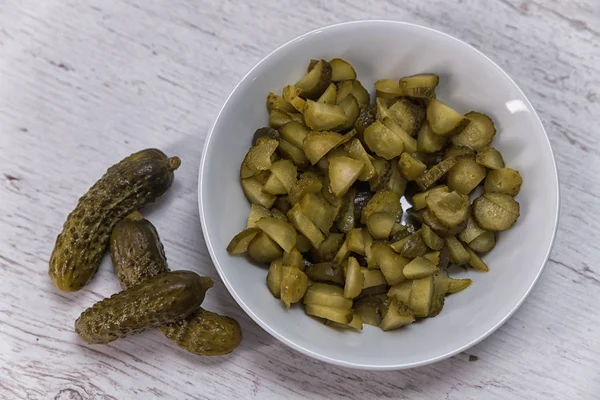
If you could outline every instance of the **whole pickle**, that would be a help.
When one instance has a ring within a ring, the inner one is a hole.
[[[205,297],[205,292],[214,284],[210,278],[202,277],[192,271],[176,271],[159,274],[97,303],[83,312],[75,323],[75,331],[89,344],[105,344],[124,337],[134,335],[143,331],[185,318],[198,309]]]
[[[153,224],[144,218],[139,212],[135,211],[117,224],[113,230],[110,239],[110,255],[113,266],[121,286],[124,290],[147,279],[169,271],[163,245]]]
[[[162,244],[155,228],[151,222],[143,218],[139,212],[134,212],[117,224],[113,230],[110,241],[110,252],[112,263],[121,285],[125,289],[155,276],[169,271]],[[234,319],[211,312],[200,308],[186,318],[160,327],[164,335],[179,346],[195,354],[209,356],[223,355],[231,352],[241,343],[242,335],[240,326]]]
[[[182,161],[177,157],[168,158],[162,151],[155,149],[146,149],[131,155],[108,169],[104,176],[91,187],[68,217],[57,239],[49,264],[49,274],[57,288],[64,291],[77,291],[87,284],[95,274],[108,243],[111,231],[117,222],[133,211],[153,201],[167,191],[174,179],[173,171],[177,169]]]
[[[160,327],[160,329],[165,336],[182,348],[198,355],[211,356],[225,355],[232,352],[241,342],[242,336],[241,328],[235,319],[217,314],[200,308],[185,319],[168,324]]]

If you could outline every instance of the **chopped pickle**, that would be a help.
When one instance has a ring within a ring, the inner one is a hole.
[[[361,318],[363,323],[374,326],[379,326],[381,322],[383,312],[385,311],[383,301],[379,296],[370,295],[360,299],[355,302],[355,311]]]
[[[329,203],[324,198],[320,192],[315,193],[307,193],[299,203],[303,214],[307,216],[312,222],[316,226],[320,229],[323,234],[328,234],[334,220],[333,209]]]
[[[361,107],[359,115],[355,122],[354,127],[356,129],[358,137],[364,145],[363,135],[365,129],[369,126],[375,121],[375,117],[371,113],[368,107]]]
[[[445,244],[449,250],[451,259],[453,263],[457,265],[461,265],[469,262],[470,258],[471,258],[469,253],[461,243],[460,241],[453,236],[445,237]]]
[[[419,98],[434,99],[435,97],[435,89],[439,83],[439,75],[427,73],[429,74],[420,74],[404,77],[399,80],[399,86],[403,92],[403,94],[407,96]]]
[[[251,240],[261,231],[257,228],[248,228],[237,234],[237,235],[232,239],[227,247],[228,254],[238,254],[245,253]],[[362,237],[362,231],[361,234]]]
[[[337,88],[335,84],[331,83],[319,98],[317,101],[319,103],[331,104],[335,105],[336,104],[337,94]]]
[[[278,139],[262,138],[255,146],[251,147],[245,159],[245,163],[252,171],[257,172],[270,169],[272,164],[272,157],[279,144]]]
[[[431,99],[427,107],[427,120],[431,129],[435,134],[443,136],[453,136],[464,130],[469,124],[470,120],[439,100]]]
[[[317,305],[311,304],[307,304],[305,307],[305,312],[309,315],[325,319],[342,324],[349,324],[352,320],[353,316],[353,312],[350,310],[344,310],[336,308]]]
[[[271,217],[272,215],[271,211],[261,205],[257,204],[252,204],[251,209],[248,216],[247,224],[247,228],[255,228],[257,227],[256,223],[259,219],[267,217]]]
[[[290,115],[290,114],[277,110],[271,110],[270,112],[269,123],[270,127],[277,129],[281,127],[287,123],[294,120]]]
[[[483,180],[486,176],[486,169],[477,163],[473,157],[461,157],[453,168],[448,172],[447,179],[447,183],[450,189],[466,195],[470,194]]]
[[[342,142],[343,138],[339,133],[326,131],[316,132],[310,131],[304,139],[303,149],[307,157],[310,161],[313,166],[331,150],[336,147]]]
[[[441,178],[453,167],[454,167],[459,159],[454,157],[443,160],[429,169],[418,178],[417,177],[416,182],[421,189],[422,190],[427,190],[432,186]]]
[[[247,198],[252,204],[256,204],[264,206],[266,208],[271,208],[277,197],[263,192],[263,186],[259,180],[255,177],[250,177],[252,178],[242,179],[241,182],[242,188]]]
[[[437,266],[427,259],[423,257],[419,256],[414,259],[404,266],[403,271],[404,276],[408,279],[417,279],[425,277],[429,275],[433,275],[438,270]]]
[[[308,100],[304,111],[304,116],[307,126],[314,131],[331,130],[343,124],[347,121],[346,115],[343,108],[337,105],[315,102],[311,100]]]
[[[385,126],[399,137],[400,137],[403,142],[405,152],[412,153],[416,152],[418,148],[418,144],[417,140],[410,135],[395,122],[389,117],[385,117],[382,121]]]
[[[347,95],[352,95],[356,98],[358,102],[361,107],[368,106],[370,102],[370,97],[369,93],[362,85],[358,80],[355,79],[351,80],[347,80],[338,82],[338,95],[337,100],[338,104],[345,99]]]
[[[469,215],[465,229],[458,235],[459,239],[463,242],[467,244],[471,243],[473,241],[481,235],[485,233],[486,231],[478,226],[473,217]]]
[[[348,232],[346,236],[346,241],[349,251],[362,255],[366,255],[365,250],[365,242],[362,228],[355,228]]]
[[[272,164],[271,169],[272,176],[276,176],[279,181],[285,189],[286,194],[296,185],[297,179],[297,167],[289,160],[279,160]]]
[[[332,68],[328,62],[324,60],[320,60],[294,85],[301,90],[300,97],[307,99],[318,99],[320,96],[327,88],[331,82],[332,72]]]
[[[307,275],[296,267],[288,266],[283,266],[282,271],[282,277],[280,293],[280,298],[288,309],[292,303],[297,303],[302,299],[308,288],[308,279]]]
[[[391,245],[392,249],[398,253],[405,257],[412,258],[420,256],[425,254],[429,250],[426,245],[424,241],[420,232],[415,232],[410,235],[392,244]]]
[[[391,102],[398,97],[403,95],[402,90],[401,90],[397,81],[390,79],[381,79],[375,82],[374,86],[376,93],[376,98],[380,98],[386,102]]]
[[[449,278],[449,283],[448,287],[447,294],[452,294],[457,293],[465,289],[469,286],[471,285],[472,281],[471,279],[455,279]]]
[[[351,299],[344,297],[344,289],[334,285],[319,283],[313,283],[308,289],[303,300],[304,304],[310,304],[317,305],[351,311],[353,303]]]
[[[399,302],[396,298],[392,298],[385,314],[380,324],[380,328],[385,331],[394,330],[406,325],[410,324],[415,321],[415,317],[413,312],[405,303]]]
[[[344,111],[345,117],[345,123],[339,125],[336,129],[340,131],[346,131],[352,129],[354,125],[360,114],[360,106],[357,100],[353,95],[349,95],[343,100],[339,103],[339,107]],[[349,141],[349,139],[344,141],[344,142]],[[352,136],[355,134],[353,132]]]
[[[495,170],[496,169],[504,168],[505,164],[502,156],[500,152],[492,147],[488,146],[477,150],[476,158],[476,162],[481,165],[489,169]]]
[[[472,250],[467,246],[465,249],[469,254],[470,255],[470,259],[468,262],[469,265],[476,269],[480,271],[487,272],[489,271],[489,268],[483,260]]]
[[[288,113],[293,113],[297,110],[287,101],[283,97],[271,92],[267,95],[266,105],[269,110],[277,110]]]
[[[420,210],[426,207],[427,204],[426,201],[427,196],[435,191],[449,192],[449,188],[445,185],[438,185],[427,190],[423,192],[420,192],[414,195],[412,199],[415,210]]]
[[[359,139],[352,139],[349,143],[345,145],[347,151],[350,157],[356,160],[363,162],[364,166],[358,178],[359,180],[363,181],[367,181],[371,179],[375,176],[375,169],[371,160],[372,158],[366,151],[361,143]]]
[[[296,246],[296,240],[297,236],[296,231],[292,225],[286,222],[276,218],[263,218],[257,221],[257,226],[272,239],[283,249],[288,252],[292,251]]]
[[[289,202],[293,205],[299,202],[306,194],[311,193],[316,193],[321,192],[323,186],[321,181],[317,175],[311,172],[303,172],[300,176],[295,185],[289,192]]]
[[[402,212],[402,207],[400,201],[400,196],[396,193],[386,190],[375,193],[362,210],[361,222],[366,224],[366,220],[370,215],[381,212],[393,214],[396,216]]]
[[[428,210],[447,228],[453,228],[465,222],[469,215],[469,204],[468,199],[456,192],[445,193],[440,191],[436,191],[427,196],[426,201]]]
[[[433,274],[425,277],[418,279],[412,281],[412,286],[408,305],[413,310],[415,317],[425,318],[428,315],[432,302],[434,287],[434,281]]]
[[[291,121],[282,126],[279,130],[279,133],[282,139],[299,148],[303,147],[304,140],[306,136],[310,131],[306,126],[296,121]]]
[[[330,159],[329,170],[330,187],[335,196],[339,198],[344,196],[347,192],[352,184],[358,179],[364,167],[364,162],[348,157],[334,157]]]
[[[423,255],[424,258],[430,261],[435,265],[438,266],[440,263],[440,251],[431,251],[433,252],[429,252]]]
[[[348,244],[345,240],[340,247],[333,260],[333,263],[337,265],[342,265],[347,258],[348,258],[350,251],[348,248]]]
[[[489,171],[485,180],[484,188],[485,192],[496,193],[502,193],[515,196],[519,193],[522,183],[522,178],[518,171],[510,168],[502,168]]]
[[[258,262],[264,264],[268,264],[277,259],[282,257],[283,251],[281,247],[276,242],[263,232],[256,235],[250,242],[247,249],[249,257]]]
[[[494,247],[496,242],[495,239],[495,233],[490,231],[486,231],[486,232],[482,234],[468,244],[471,249],[480,254],[488,252]]]
[[[296,229],[306,237],[310,242],[314,248],[318,248],[325,238],[319,229],[302,211],[299,204],[295,204],[290,210],[287,215],[290,221]]]
[[[331,80],[335,82],[340,81],[351,80],[356,79],[357,76],[355,71],[351,64],[344,60],[339,58],[335,58],[329,61],[332,71],[331,76]]]
[[[452,143],[458,146],[465,146],[475,150],[481,149],[489,145],[492,141],[496,131],[493,121],[487,115],[472,111],[466,114],[465,116],[470,122],[464,130],[452,138]]]
[[[448,275],[445,271],[441,270],[434,274],[434,283],[432,301],[429,312],[428,317],[434,317],[438,315],[442,310],[445,302],[445,297],[448,291],[449,285],[449,279]]]
[[[344,285],[345,283],[344,269],[342,265],[337,265],[331,262],[325,262],[321,263],[313,264],[311,266],[307,267],[305,271],[307,275],[312,281],[319,282],[331,283],[339,285]]]
[[[363,288],[363,292],[368,289],[382,286],[386,286],[388,284],[386,279],[381,270],[375,269],[369,269],[361,267],[361,272],[364,277]]]
[[[411,156],[410,154],[406,153],[402,153],[399,160],[399,168],[402,173],[409,181],[413,181],[423,174],[423,172],[428,168],[425,164]]]
[[[394,252],[390,246],[382,243],[376,243],[371,246],[372,255],[375,265],[378,265],[388,285],[394,285],[406,280],[408,278],[403,274],[403,269],[409,262],[410,260]]]
[[[425,243],[430,249],[435,250],[439,250],[443,247],[444,243],[443,239],[434,232],[427,224],[423,224],[421,230],[421,235]]]
[[[355,298],[360,295],[363,285],[365,279],[357,260],[353,257],[349,257],[346,269],[345,277],[344,296],[346,298],[351,299]]]
[[[425,118],[425,110],[420,106],[405,98],[400,98],[387,109],[392,120],[411,136],[416,136]]]
[[[291,144],[283,139],[280,139],[278,151],[282,158],[291,160],[295,165],[299,167],[303,167],[307,166],[309,162],[302,148],[297,147]]]
[[[474,216],[477,223],[484,229],[491,231],[503,231],[512,227],[517,220],[520,214],[520,209],[519,204],[510,195],[502,193],[485,193],[473,201]]]
[[[429,153],[433,153],[441,151],[447,143],[447,138],[436,134],[432,131],[428,123],[426,121],[421,127],[417,135],[417,148],[419,152]]]
[[[263,192],[272,195],[276,195],[287,194],[287,191],[285,187],[281,182],[277,176],[273,174],[271,174],[265,183],[262,189]]]
[[[388,118],[392,121],[391,116],[389,112],[389,107],[388,109],[387,103],[383,98],[378,97],[376,100],[375,106],[376,112],[376,119],[380,121],[384,121],[387,117]]]
[[[299,88],[293,85],[286,85],[282,90],[282,96],[287,102],[291,102],[291,101],[299,96],[302,90]]]
[[[254,146],[263,141],[265,139],[260,139],[262,138],[266,138],[270,139],[279,140],[280,136],[278,131],[277,130],[270,127],[264,127],[257,129],[254,133],[252,142]]]
[[[378,212],[367,216],[366,223],[367,227],[372,236],[376,239],[385,239],[389,237],[397,218],[395,214],[393,214],[386,212]]]
[[[384,159],[389,160],[398,156],[404,151],[404,141],[396,134],[379,121],[376,121],[364,130],[364,139],[369,149]]]

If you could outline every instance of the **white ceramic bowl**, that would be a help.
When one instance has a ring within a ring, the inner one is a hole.
[[[489,335],[510,317],[528,294],[543,270],[554,239],[559,209],[559,194],[557,172],[549,140],[539,119],[526,97],[506,73],[478,50],[444,33],[412,24],[387,21],[357,21],[334,25],[305,34],[285,44],[268,55],[245,76],[227,100],[208,135],[200,167],[199,196],[200,215],[205,239],[216,268],[233,297],[248,314],[269,333],[291,347],[312,357],[341,366],[366,369],[403,369],[428,364],[451,356],[477,343]],[[239,166],[250,145],[254,130],[269,123],[264,100],[269,91],[280,92],[283,86],[293,83],[303,74],[310,59],[341,57],[352,64],[365,87],[370,89],[378,78],[394,78],[424,72],[436,72],[442,80],[437,90],[437,97],[463,113],[475,109],[491,116],[498,130],[494,144],[502,153],[507,165],[520,171],[525,182],[517,199],[521,206],[521,217],[512,230],[500,234],[496,247],[484,258],[490,267],[490,273],[480,273],[472,270],[462,273],[475,281],[465,292],[448,297],[441,315],[389,333],[367,325],[362,333],[333,330],[305,314],[299,305],[288,310],[268,292],[265,281],[267,269],[253,265],[243,257],[227,255],[226,247],[231,238],[245,227],[249,206],[238,181]]]

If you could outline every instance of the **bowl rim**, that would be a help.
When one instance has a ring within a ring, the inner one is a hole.
[[[240,306],[257,324],[274,337],[288,346],[306,355],[324,362],[348,368],[368,370],[397,370],[414,368],[431,364],[451,357],[481,342],[497,330],[514,314],[531,292],[545,268],[555,241],[558,227],[561,204],[560,186],[556,161],[553,149],[548,135],[541,120],[536,111],[523,91],[509,75],[497,64],[491,59],[472,45],[444,32],[418,24],[400,21],[381,19],[364,19],[343,22],[320,27],[300,35],[286,42],[267,54],[246,73],[235,86],[221,107],[206,137],[199,167],[198,190],[198,204],[202,230],[206,245],[215,268],[229,292]],[[343,26],[361,25],[362,24],[390,24],[407,26],[413,28],[426,30],[441,35],[468,47],[488,61],[509,80],[523,97],[535,120],[542,130],[549,148],[553,166],[554,179],[557,188],[556,197],[557,204],[552,235],[542,264],[533,280],[522,297],[516,302],[515,306],[494,325],[479,337],[453,350],[440,355],[419,361],[407,363],[381,364],[374,364],[356,363],[324,356],[300,345],[280,334],[259,318],[237,293],[225,275],[217,259],[206,225],[206,216],[204,206],[203,173],[210,144],[215,128],[221,117],[225,108],[242,83],[261,65],[268,59],[283,48],[314,34]]]

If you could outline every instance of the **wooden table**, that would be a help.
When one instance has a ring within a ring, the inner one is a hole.
[[[600,265],[600,178],[600,3],[594,0],[394,1],[349,0],[264,2],[177,0],[4,0],[0,2],[0,397],[8,399],[168,398],[239,399],[325,398],[480,399],[600,399]],[[312,360],[284,346],[251,321],[228,294],[211,263],[201,234],[197,204],[197,174],[204,138],[221,105],[240,78],[269,51],[301,33],[331,23],[364,18],[385,18],[409,21],[439,29],[467,41],[491,57],[517,81],[540,114],[555,150],[562,186],[562,214],[557,240],[544,274],[524,305],[499,331],[467,352],[430,366],[407,371],[372,372],[343,369]],[[170,265],[207,274],[217,280],[206,307],[236,317],[244,329],[244,342],[232,356],[203,359],[180,350],[155,331],[104,346],[86,346],[73,331],[73,322],[83,308],[119,290],[107,259],[96,278],[86,289],[70,295],[57,292],[47,276],[48,259],[61,224],[78,199],[109,165],[135,150],[153,146],[180,155],[184,162],[177,174],[176,183],[165,199],[145,213],[163,235]],[[477,355],[478,361],[469,363],[469,355]]]

